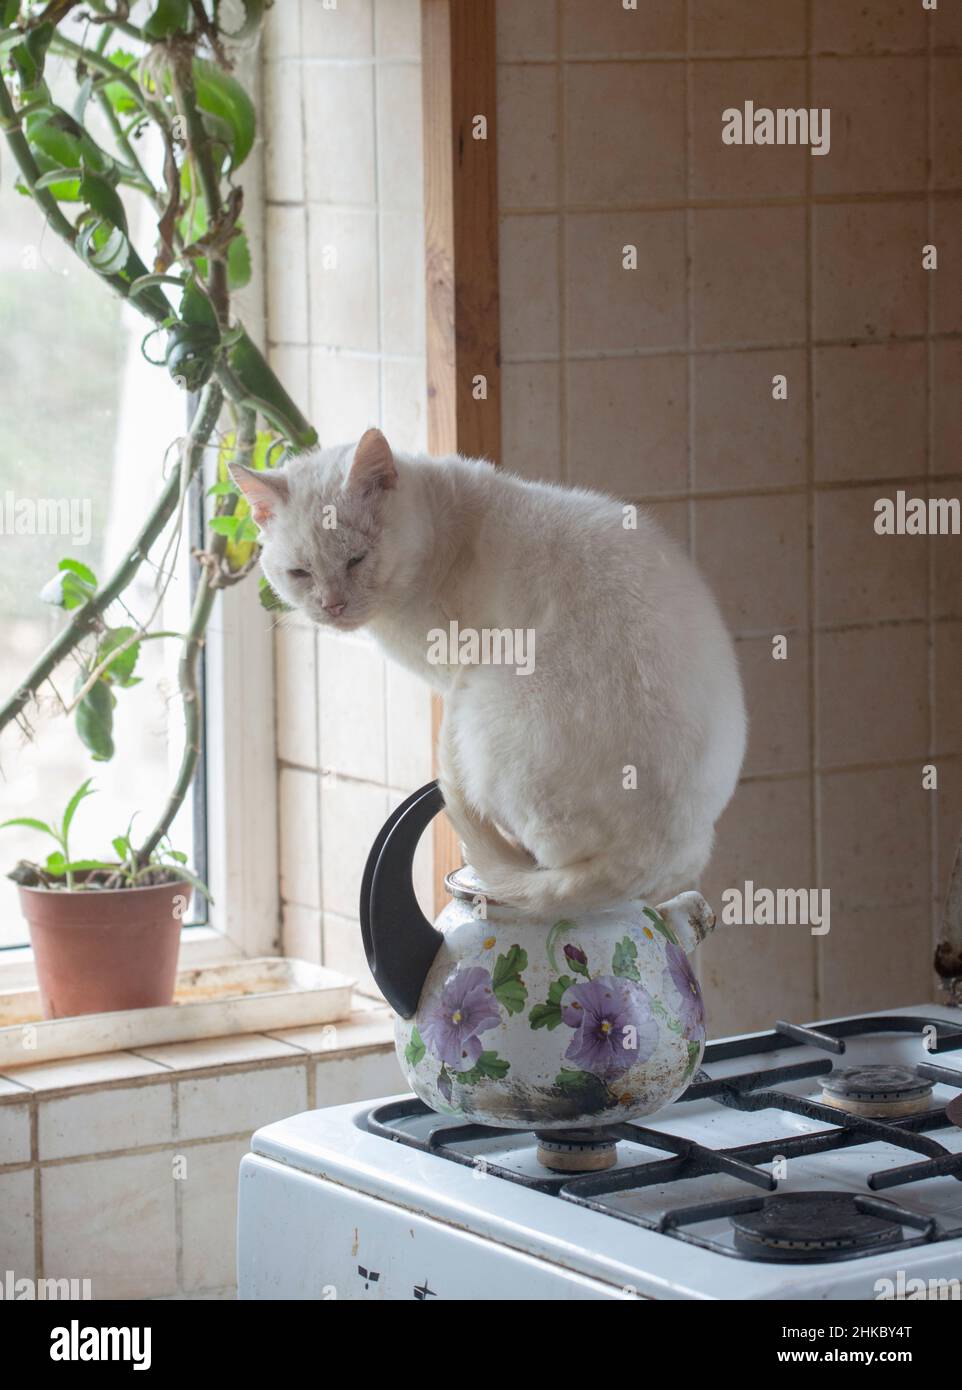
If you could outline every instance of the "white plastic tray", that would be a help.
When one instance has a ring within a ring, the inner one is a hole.
[[[0,1070],[29,1063],[157,1044],[326,1023],[349,1016],[354,982],[336,971],[308,962],[290,958],[262,957],[179,971],[174,1003],[167,1006],[45,1020],[41,1013],[39,992],[34,988],[0,992]]]

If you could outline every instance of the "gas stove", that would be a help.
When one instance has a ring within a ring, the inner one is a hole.
[[[709,1043],[699,1073],[683,1097],[654,1117],[597,1131],[535,1133],[482,1127],[432,1112],[412,1096],[355,1104],[298,1116],[257,1132],[242,1166],[238,1249],[241,1298],[602,1299],[620,1298],[859,1299],[962,1295],[962,1013],[936,1005],[921,1006],[803,1026],[780,1021],[769,1031]]]

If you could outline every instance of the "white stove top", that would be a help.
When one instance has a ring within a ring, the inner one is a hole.
[[[714,1045],[692,1097],[640,1122],[642,1143],[622,1138],[615,1167],[591,1178],[551,1175],[538,1163],[531,1134],[451,1133],[455,1120],[432,1114],[408,1098],[348,1105],[297,1116],[255,1133],[241,1176],[240,1264],[242,1297],[318,1297],[318,1281],[341,1297],[872,1299],[911,1280],[962,1279],[962,1180],[947,1174],[885,1187],[888,1175],[943,1154],[962,1154],[962,1132],[937,1115],[962,1089],[962,1047],[937,1053],[926,1049],[921,1021],[939,1020],[943,1036],[962,1029],[962,1013],[935,1005],[918,1005],[877,1017],[921,1020],[907,1032],[877,1031],[846,1039],[844,1055],[762,1034]],[[857,1193],[867,1214],[888,1213],[895,1227],[895,1246],[871,1253],[788,1263],[775,1258],[747,1259],[737,1250],[728,1211],[706,1219],[690,1209],[700,1204],[770,1201],[762,1182],[780,1196],[804,1191]],[[719,1103],[717,1082],[737,1076],[736,1095],[760,1099],[765,1091],[821,1105],[823,1070],[862,1063],[940,1067],[959,1075],[958,1087],[935,1080],[927,1117],[889,1121],[876,1133],[837,1113],[798,1114],[772,1104],[749,1110]],[[445,1130],[446,1152],[421,1147],[438,1130]],[[745,1075],[792,1069],[773,1085]],[[284,1247],[275,1259],[265,1247],[273,1230]],[[647,1184],[619,1189],[629,1168]],[[548,1191],[500,1176],[500,1169],[538,1183]],[[733,1149],[720,1173],[712,1152]],[[860,1142],[845,1144],[846,1132],[855,1132]],[[663,1164],[654,1175],[639,1165]]]

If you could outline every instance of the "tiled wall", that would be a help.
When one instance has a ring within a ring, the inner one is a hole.
[[[89,1279],[93,1299],[226,1298],[234,1297],[237,1170],[255,1128],[308,1109],[394,1093],[403,1088],[385,1009],[374,1009],[336,1025],[162,1046],[12,1069],[0,1077],[0,1281],[8,1269],[19,1279]]]
[[[264,45],[268,272],[268,330],[273,364],[308,408],[325,444],[356,438],[370,425],[380,425],[399,450],[423,449],[426,436],[426,398],[419,0],[342,0],[332,9],[315,0],[281,0],[268,12]],[[372,987],[359,942],[357,903],[365,851],[391,808],[431,777],[431,712],[427,687],[382,658],[363,637],[329,637],[293,618],[283,620],[275,639],[284,951],[328,964]],[[429,893],[428,842],[417,866],[423,894]]]
[[[724,887],[831,888],[831,933],[817,940],[803,927],[732,927],[701,952],[713,1033],[935,997],[929,966],[935,917],[962,820],[962,538],[874,535],[873,502],[903,486],[912,495],[960,496],[962,376],[962,5],[945,3],[927,13],[917,0],[777,0],[665,0],[625,10],[620,0],[499,0],[498,105],[505,466],[530,475],[595,485],[648,504],[707,573],[737,638],[752,726],[743,782],[723,819],[704,889],[718,905]],[[832,151],[722,145],[721,110],[749,99],[758,106],[831,107]],[[923,244],[938,244],[939,270],[922,271]],[[937,764],[938,791],[922,790],[924,764]],[[788,637],[788,660],[772,660],[774,634]],[[638,270],[622,269],[622,247],[638,246]],[[775,373],[788,377],[788,400],[771,398]]]

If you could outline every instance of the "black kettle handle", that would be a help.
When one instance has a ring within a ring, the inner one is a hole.
[[[379,987],[392,1008],[405,1019],[414,1016],[425,979],[444,936],[424,916],[415,896],[412,875],[413,858],[420,838],[431,820],[443,809],[444,801],[436,780],[409,796],[390,816],[376,838],[366,862],[360,894],[360,920],[362,939],[368,964]]]

